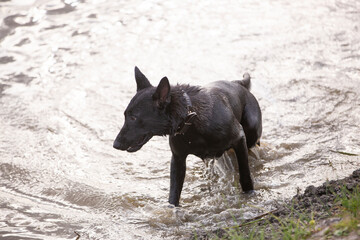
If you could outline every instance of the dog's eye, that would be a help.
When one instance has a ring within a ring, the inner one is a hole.
[[[136,117],[134,116],[130,116],[130,119],[133,121],[137,120],[136,119]]]

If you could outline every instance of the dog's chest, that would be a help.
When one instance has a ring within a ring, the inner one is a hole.
[[[223,153],[231,147],[230,142],[224,141],[219,141],[215,139],[211,138],[206,138],[202,136],[191,137],[184,135],[186,136],[177,136],[170,139],[170,143],[171,149],[177,153],[186,155],[191,154],[195,155],[203,159],[216,157],[220,157]]]

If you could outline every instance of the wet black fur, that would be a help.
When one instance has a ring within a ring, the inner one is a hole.
[[[244,75],[244,80],[238,81],[217,81],[203,87],[186,85],[170,86],[168,79],[164,76],[157,87],[153,87],[145,76],[141,73],[139,69],[135,67],[135,77],[137,84],[137,92],[130,102],[125,112],[125,122],[113,145],[116,149],[134,152],[138,150],[155,135],[169,135],[169,142],[172,153],[170,180],[170,191],[169,202],[178,207],[186,169],[186,158],[190,153],[203,159],[221,156],[226,150],[233,148],[237,156],[240,176],[240,183],[244,192],[254,190],[248,163],[248,148],[252,147],[258,142],[262,132],[261,113],[257,100],[250,92],[250,75]],[[187,93],[191,100],[193,109],[197,114],[193,124],[184,135],[176,135],[175,133],[187,115],[187,104],[182,92]]]

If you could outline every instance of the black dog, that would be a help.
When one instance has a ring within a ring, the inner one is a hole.
[[[155,135],[170,135],[169,140],[172,153],[170,179],[170,190],[169,203],[178,206],[184,180],[186,168],[186,157],[190,154],[196,155],[202,159],[221,156],[227,150],[233,148],[237,157],[240,176],[240,183],[244,193],[253,190],[253,186],[248,163],[248,148],[252,147],[258,142],[262,132],[261,110],[257,101],[250,91],[250,74],[244,74],[244,79],[240,81],[217,81],[203,87],[184,85],[170,86],[167,77],[162,78],[158,86],[154,88],[145,76],[135,66],[135,77],[137,85],[137,92],[130,102],[124,113],[125,117],[125,122],[113,145],[114,148],[131,152],[137,151]]]

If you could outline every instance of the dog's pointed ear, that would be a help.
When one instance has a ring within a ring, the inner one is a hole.
[[[137,91],[139,91],[148,87],[152,86],[149,81],[144,74],[140,71],[138,67],[135,67],[135,78],[137,85]]]
[[[154,94],[153,95],[153,99],[155,102],[156,100],[159,107],[164,107],[165,105],[166,104],[170,102],[170,86],[169,81],[167,77],[163,77],[160,82]]]

